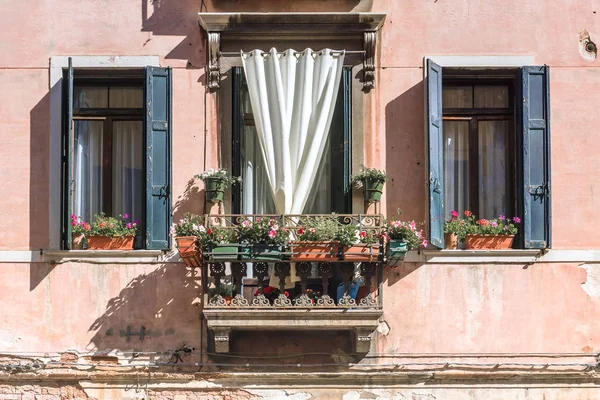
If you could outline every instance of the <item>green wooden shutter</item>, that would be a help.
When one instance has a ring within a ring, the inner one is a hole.
[[[428,174],[429,196],[429,231],[430,243],[439,248],[444,248],[444,200],[443,177],[443,143],[442,120],[442,67],[427,59],[427,107],[428,139]]]
[[[63,223],[63,241],[65,249],[71,249],[72,245],[72,235],[71,216],[73,213],[73,192],[74,188],[73,173],[73,164],[74,160],[73,155],[74,142],[73,131],[73,92],[74,70],[72,64],[72,58],[68,58],[68,68],[63,77],[63,150],[62,159],[63,181],[63,215],[62,219]]]
[[[170,228],[172,219],[171,212],[171,137],[172,109],[171,105],[172,95],[171,68],[146,67],[145,98],[146,116],[145,121],[146,143],[146,249],[154,249],[165,250],[170,248],[171,238]]]
[[[522,228],[525,248],[548,248],[551,244],[550,164],[549,88],[549,68],[545,66],[527,66],[522,68],[522,161],[523,205]]]

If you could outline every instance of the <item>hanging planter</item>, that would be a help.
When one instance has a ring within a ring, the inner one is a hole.
[[[209,169],[200,174],[196,175],[195,177],[203,180],[205,187],[205,196],[207,202],[216,203],[221,203],[224,198],[224,191],[234,183],[241,181],[240,177],[233,177],[226,169]]]
[[[180,257],[181,257],[185,264],[190,267],[201,267],[201,260],[202,256],[200,248],[198,245],[198,238],[195,236],[185,236],[183,237],[177,237],[175,238]]]
[[[387,179],[385,171],[372,168],[368,168],[362,165],[360,172],[352,178],[352,182],[356,184],[356,183],[360,182],[363,189],[364,201],[367,203],[373,203],[380,202],[383,190],[383,187]]]
[[[338,260],[339,242],[335,241],[327,241],[320,242],[314,241],[300,241],[291,243],[291,260],[298,262],[325,262],[334,260]]]
[[[387,266],[399,266],[402,264],[405,257],[408,251],[408,244],[403,240],[389,240],[388,247],[386,256],[387,260]]]
[[[465,249],[472,250],[506,250],[511,248],[514,240],[515,235],[502,235],[480,234],[467,234],[465,240]]]

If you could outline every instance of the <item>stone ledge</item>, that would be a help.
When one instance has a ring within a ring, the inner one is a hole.
[[[169,257],[160,250],[62,250],[60,251],[44,251],[43,256],[43,261],[50,263],[82,262],[87,263],[154,263],[167,262]]]
[[[217,353],[229,353],[229,339],[231,331],[236,330],[352,330],[355,334],[356,353],[367,353],[370,349],[372,332],[376,330],[380,317],[384,314],[382,309],[288,309],[284,308],[278,309],[272,308],[264,309],[242,308],[238,309],[216,308],[204,308],[203,314],[207,321],[207,327],[213,332],[215,349]]]

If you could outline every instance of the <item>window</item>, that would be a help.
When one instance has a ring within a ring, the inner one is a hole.
[[[269,185],[264,170],[263,161],[254,124],[254,119],[243,72],[241,68],[235,66],[232,70],[233,82],[233,103],[232,168],[233,175],[242,176],[242,183],[233,189],[233,213],[260,214],[276,213],[270,193]],[[337,212],[342,213],[349,212],[351,207],[350,175],[351,97],[351,69],[345,68],[343,73],[330,131],[329,138],[317,177],[304,212],[314,214]]]
[[[136,70],[75,70],[70,66],[63,77],[65,105],[63,147],[63,246],[69,250],[71,244],[70,215],[76,215],[87,221],[92,221],[94,215],[101,213],[112,216],[129,214],[131,219],[139,221],[140,229],[136,238],[135,248],[166,249],[170,248],[170,167],[170,114],[171,85],[169,69],[149,67]]]
[[[443,68],[428,60],[427,93],[428,112],[430,228],[431,243],[439,247],[444,248],[443,233],[444,221],[450,211],[469,209],[480,218],[494,218],[501,214],[520,216],[523,222],[517,242],[524,248],[548,248],[551,243],[550,220],[550,156],[548,67],[527,67],[509,70],[491,69],[483,70],[462,70]]]

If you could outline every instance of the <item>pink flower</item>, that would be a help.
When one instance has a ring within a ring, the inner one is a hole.
[[[419,238],[422,238],[423,234],[423,230],[419,230],[421,231],[416,232],[416,236]]]
[[[309,232],[311,233],[315,233],[316,229],[315,231],[315,228],[309,228]]]
[[[269,230],[268,234],[269,238],[273,239],[277,236],[277,232],[274,230]]]
[[[507,218],[503,215],[500,215],[499,218],[500,220],[505,221],[506,219]]]
[[[492,226],[490,227],[496,228],[498,226],[497,222],[493,221],[492,220],[490,224]]]
[[[479,219],[481,220],[477,220],[476,223],[482,226],[487,226],[489,223],[489,221],[485,219]]]
[[[513,216],[513,222],[518,223],[522,222],[521,221],[521,220],[520,218],[515,216],[514,218]]]
[[[140,221],[139,219],[134,221],[134,225],[138,225]]]
[[[413,231],[417,230],[416,229],[416,225],[415,221],[411,221],[409,224],[410,229]]]
[[[245,227],[249,227],[251,226],[251,222],[249,220],[245,220],[242,222],[242,226]]]
[[[124,213],[123,215],[123,219],[129,219],[129,217],[130,217],[128,213]]]
[[[452,217],[452,221],[453,220],[457,219],[459,215],[458,211],[454,210],[452,212],[451,210],[450,216]]]
[[[424,239],[423,242],[423,247],[427,247],[428,243],[427,239]]]
[[[279,228],[277,224],[273,224],[275,225],[272,225],[272,230],[273,230],[277,231]]]
[[[471,217],[473,215],[471,211],[469,210],[465,210],[464,212],[464,216],[467,217]]]
[[[133,228],[133,224],[131,223],[127,223],[126,226],[127,229],[131,229]]]
[[[72,226],[77,226],[79,225],[76,219],[74,220],[72,220],[71,223]]]

